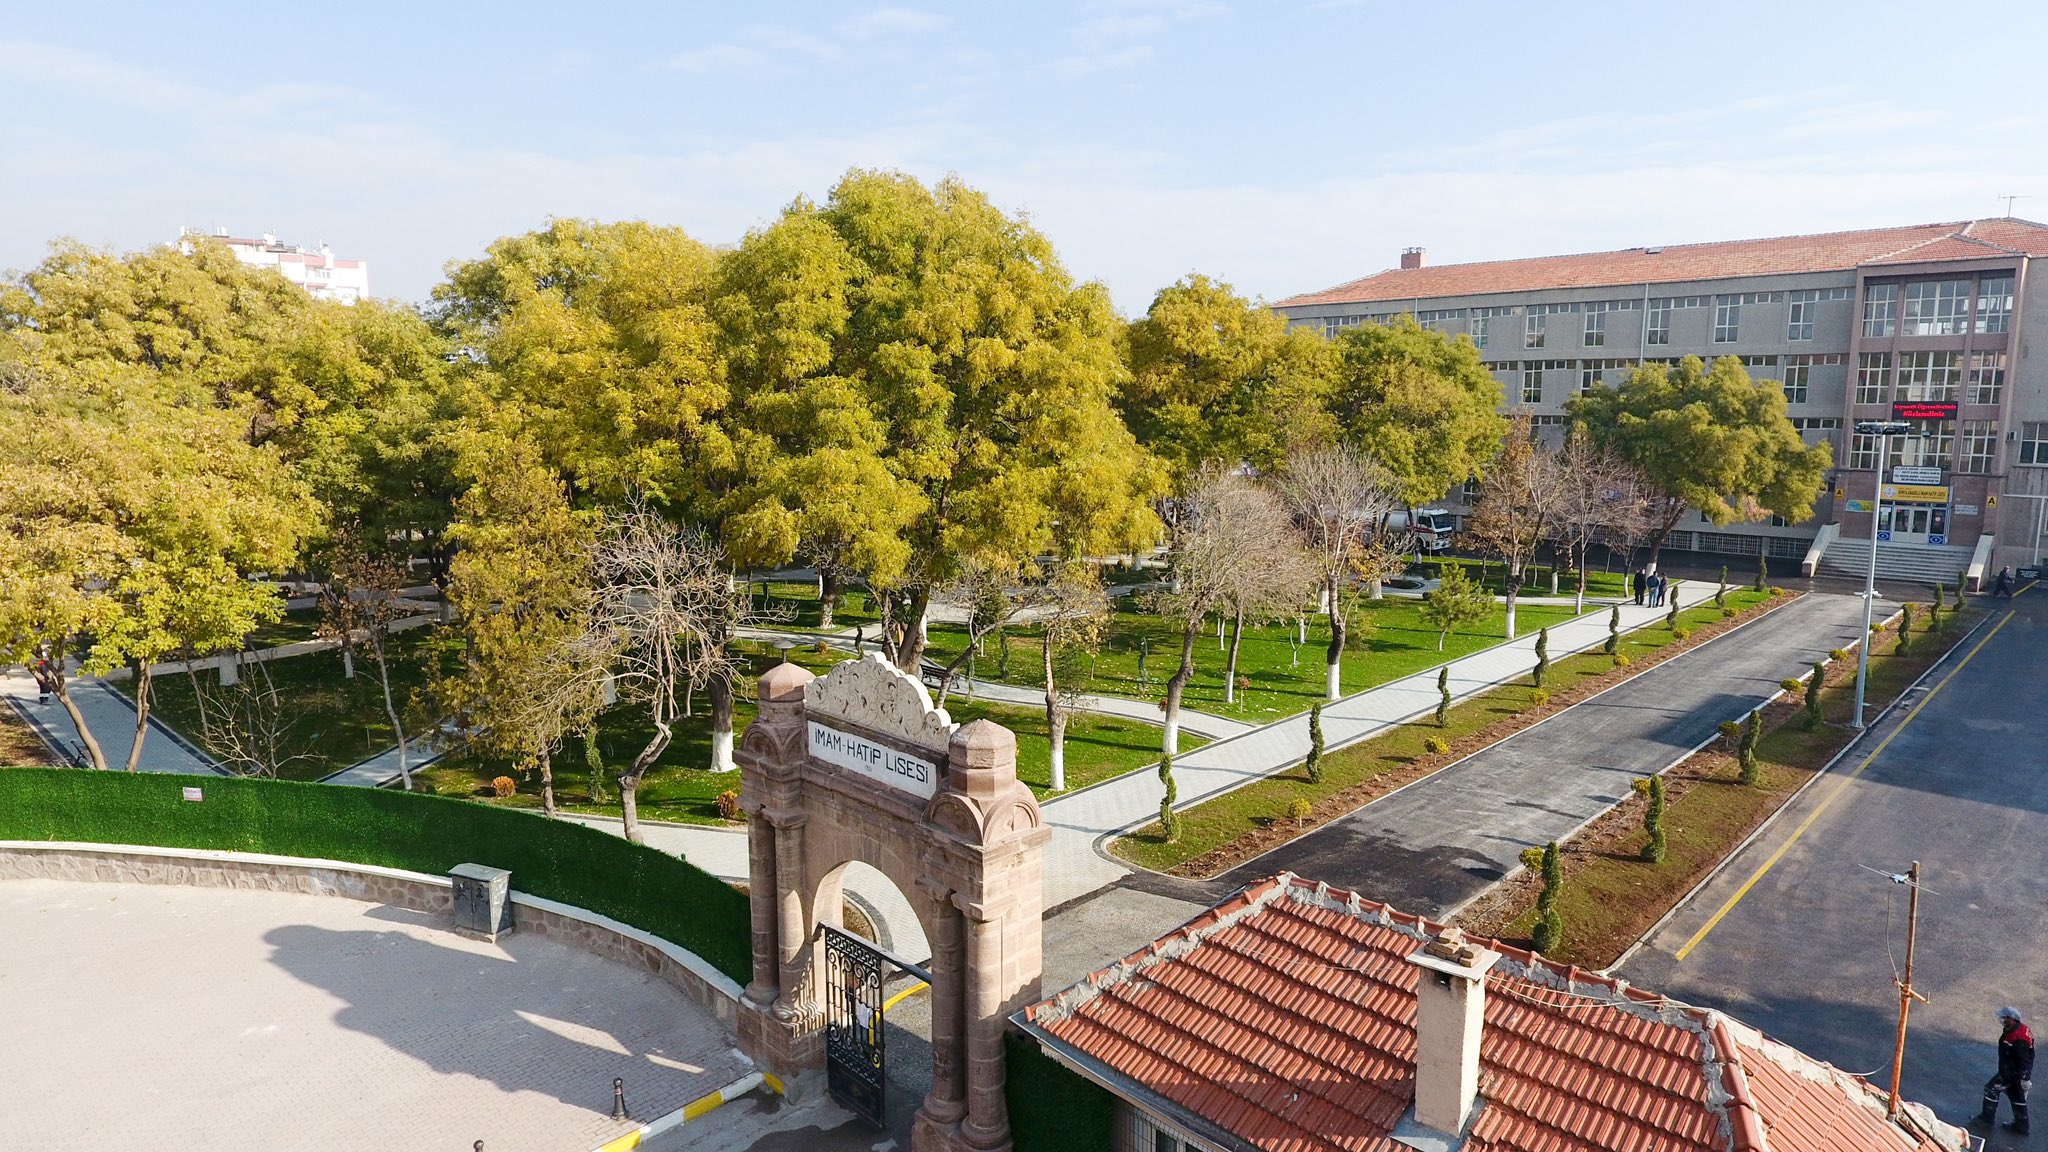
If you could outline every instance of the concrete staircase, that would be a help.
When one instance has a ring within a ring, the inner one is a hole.
[[[1959,574],[1970,566],[1974,549],[1960,546],[1938,546],[1885,542],[1878,549],[1877,570],[1880,579],[1931,585],[1940,582],[1953,592]],[[1868,573],[1870,541],[1839,537],[1829,542],[1819,564],[1820,572],[1832,576],[1861,579]]]

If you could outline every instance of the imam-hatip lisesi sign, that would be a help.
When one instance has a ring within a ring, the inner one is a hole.
[[[894,749],[857,735],[812,720],[808,724],[808,751],[811,756],[926,799],[936,794],[941,770],[935,763]]]

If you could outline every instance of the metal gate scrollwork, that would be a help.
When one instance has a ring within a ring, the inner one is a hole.
[[[885,983],[890,960],[880,951],[860,939],[826,925],[821,925],[826,960],[825,1003],[825,1046],[829,1094],[849,1110],[880,1126],[885,1123],[886,1100],[885,1033],[883,1018]]]

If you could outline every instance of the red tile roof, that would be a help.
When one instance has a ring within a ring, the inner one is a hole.
[[[2048,256],[2048,226],[2022,219],[2000,218],[1891,228],[1662,247],[1406,269],[1394,268],[1332,288],[1282,299],[1274,307],[1348,303],[1394,302],[1482,294],[1715,280],[1724,278],[1854,270],[1861,266],[1988,258],[2006,255]]]
[[[1093,1062],[1175,1108],[1266,1152],[1412,1152],[1389,1135],[1413,1103],[1417,966],[1406,959],[1442,928],[1356,896],[1284,874],[1251,887],[1147,948],[1024,1011],[1022,1019],[1052,1050]],[[1689,1006],[1494,942],[1483,943],[1503,956],[1489,973],[1481,1051],[1481,1110],[1464,1146],[1465,1152],[1905,1152],[1960,1147],[1957,1133],[1914,1106],[1912,1128],[1886,1121],[1883,1097],[1868,1083],[1797,1052],[1719,1013]]]

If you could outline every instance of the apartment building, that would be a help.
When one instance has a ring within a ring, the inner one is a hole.
[[[1950,582],[1966,564],[2027,566],[2040,560],[2048,518],[2048,371],[2027,353],[2048,338],[2048,302],[2030,299],[2029,263],[2048,254],[2048,226],[2011,217],[1767,239],[1645,247],[1609,252],[1431,267],[1420,248],[1405,250],[1397,267],[1326,290],[1290,297],[1274,305],[1292,324],[1317,326],[1328,334],[1409,314],[1424,327],[1471,339],[1502,385],[1507,411],[1527,411],[1539,428],[1563,429],[1566,400],[1596,383],[1614,383],[1640,363],[1732,356],[1785,391],[1789,415],[1808,441],[1832,444],[1837,462],[1809,520],[1715,526],[1699,514],[1687,518],[1668,548],[1795,560],[1821,544],[1829,569],[1860,572],[1875,529],[1883,571]],[[1914,436],[1894,439],[1881,471],[1876,439],[1853,434],[1856,421],[1891,417],[1895,404],[1915,404]]]
[[[265,233],[255,238],[234,237],[223,227],[212,232],[212,238],[227,245],[243,264],[273,268],[316,298],[351,305],[369,296],[367,261],[339,259],[324,242],[315,251],[281,242],[275,234]],[[181,230],[181,240],[200,233],[190,228]]]

